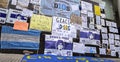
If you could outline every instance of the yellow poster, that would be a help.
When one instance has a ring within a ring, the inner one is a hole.
[[[52,19],[52,17],[45,16],[43,15],[39,15],[33,14],[31,18],[30,27],[30,29],[34,29],[42,31],[51,31]]]
[[[94,5],[94,7],[95,15],[96,15],[100,16],[101,14],[100,6]]]

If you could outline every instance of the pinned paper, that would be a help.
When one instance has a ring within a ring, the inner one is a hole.
[[[94,7],[95,15],[96,15],[100,16],[101,14],[100,6],[94,5]]]
[[[26,22],[16,21],[14,24],[14,28],[12,29],[19,30],[28,31],[28,23]]]
[[[52,17],[45,16],[43,15],[39,15],[33,14],[31,18],[30,27],[32,29],[34,29],[44,31],[51,31],[52,19]]]

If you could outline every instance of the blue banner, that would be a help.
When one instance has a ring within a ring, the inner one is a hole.
[[[41,55],[38,54],[34,55],[25,55],[22,60],[21,62],[116,62],[112,60],[103,59],[90,57],[80,57],[82,56],[76,57],[71,57],[59,56],[45,55]]]

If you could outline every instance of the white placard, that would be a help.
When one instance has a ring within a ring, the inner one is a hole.
[[[92,17],[93,19],[94,15],[93,12],[88,12],[88,17]]]
[[[120,40],[120,35],[116,34],[114,35],[115,37],[115,39]]]
[[[111,56],[116,56],[116,51],[111,51]]]
[[[93,24],[89,24],[89,28],[91,29],[95,29],[95,26]]]
[[[115,46],[114,45],[110,45],[110,50],[115,51]]]
[[[103,33],[102,34],[102,39],[108,39],[108,35]]]
[[[41,1],[42,0],[31,0],[30,3],[40,5]]]
[[[29,10],[24,8],[22,12],[22,15],[29,17],[31,17],[33,15],[33,11]]]
[[[7,16],[8,12],[8,10],[6,9],[0,8],[0,23],[4,24],[6,21]]]
[[[109,35],[109,39],[114,39],[114,34],[110,33],[107,35]]]
[[[106,27],[102,27],[101,32],[103,33],[107,33],[107,28]]]
[[[86,16],[88,12],[87,11],[87,10],[82,9],[81,12],[81,14],[86,14]]]
[[[55,17],[54,15],[53,19],[52,30],[52,35],[56,35],[64,37],[69,37],[70,31],[70,19],[65,18],[61,17]]]
[[[17,4],[16,8],[19,9],[27,8],[29,4],[30,1],[28,0],[18,0],[17,3]]]
[[[116,46],[120,46],[120,41],[119,40],[115,40],[115,44]]]
[[[18,21],[27,22],[28,17],[27,19],[27,17],[22,15],[21,12],[21,11],[10,9],[9,10],[7,18],[7,21],[5,22],[14,24],[15,21]]]
[[[97,47],[90,47],[86,46],[85,49],[85,53],[93,53],[93,54],[97,53],[96,48]]]
[[[108,46],[108,40],[102,40],[102,44],[107,44]]]
[[[101,30],[102,28],[102,26],[100,25],[96,25],[97,29]]]
[[[115,42],[114,39],[109,39],[109,43],[110,45],[114,45]]]
[[[112,25],[111,23],[112,27],[117,27],[117,23],[113,22],[112,21]]]
[[[85,45],[80,43],[73,43],[73,52],[78,53],[84,54],[85,52]]]
[[[105,14],[101,14],[101,18],[106,18],[106,15]]]
[[[84,28],[88,28],[88,24],[87,15],[82,15],[84,14],[81,15],[82,21],[82,27]]]
[[[101,20],[100,16],[96,16],[96,24],[101,25]]]
[[[106,26],[111,26],[111,22],[110,21],[106,21]]]
[[[106,48],[99,48],[99,52],[101,53],[98,54],[102,55],[106,55]]]
[[[76,27],[77,29],[76,25],[72,25],[71,23],[70,28],[69,37],[72,38],[76,38],[77,36],[77,31]]]
[[[105,20],[103,19],[101,19],[101,25],[104,26],[105,26]]]
[[[17,0],[12,0],[11,3],[12,5],[16,5],[17,4]]]

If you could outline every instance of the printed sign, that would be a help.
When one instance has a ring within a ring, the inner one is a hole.
[[[68,37],[70,33],[69,34],[70,30],[70,19],[59,17],[55,17],[54,15],[53,19],[52,30],[52,34],[55,35]]]
[[[93,54],[97,53],[96,48],[97,47],[92,47],[86,46],[85,49],[85,53],[93,53]]]
[[[85,52],[85,45],[81,43],[73,43],[73,52],[78,53],[84,54]],[[78,48],[78,46],[79,46],[79,47]]]
[[[0,8],[0,23],[4,24],[5,23],[7,19],[6,20],[8,11],[7,9]]]
[[[40,5],[41,1],[42,0],[30,0],[30,3]]]
[[[106,48],[99,48],[99,54],[104,55],[106,55]]]
[[[80,42],[81,42],[85,44],[97,45],[98,47],[100,44],[100,32],[96,30],[94,30],[84,29],[80,31]]]
[[[52,55],[63,56],[72,56],[72,49],[73,45],[71,41],[70,39],[69,41],[69,38],[62,37],[56,36],[46,35],[45,38],[45,49],[44,54],[48,55]]]
[[[51,1],[47,0],[42,0],[41,3],[42,1],[41,5],[42,9],[41,7],[41,14],[52,16],[56,16],[61,17],[70,18],[70,15],[73,13],[77,15],[78,16],[80,16],[80,8],[79,10],[80,5],[81,4],[70,1],[56,0],[49,0]]]
[[[5,22],[14,24],[15,21],[20,21],[27,22],[27,19],[29,19],[25,16],[21,15],[21,11],[10,9],[9,10],[7,18],[7,21]]]

